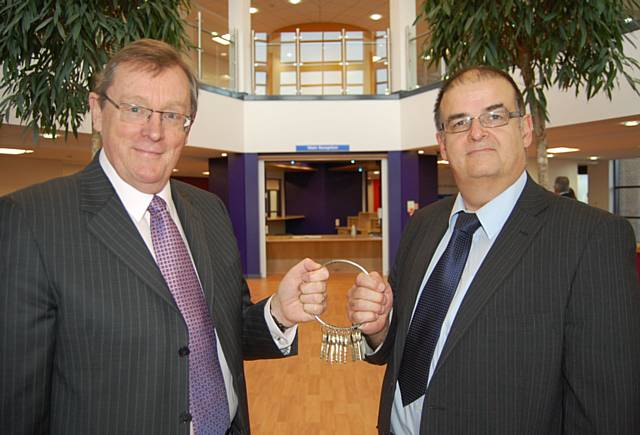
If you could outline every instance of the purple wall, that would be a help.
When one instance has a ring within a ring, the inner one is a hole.
[[[259,195],[258,190],[258,164],[257,153],[233,154],[227,158],[217,159],[210,159],[209,190],[218,195],[224,202],[228,209],[240,253],[243,271],[246,276],[259,276],[259,229],[260,221],[257,208]]]
[[[335,219],[340,218],[342,225],[346,225],[347,216],[356,216],[361,209],[362,199],[362,174],[357,172],[349,172],[329,171],[331,164],[313,164],[316,172],[285,172],[285,206],[287,215],[304,215],[305,219],[288,221],[286,225],[287,232],[293,234],[335,234]]]
[[[436,200],[437,200],[437,161],[436,156],[420,155],[413,151],[390,151],[387,155],[388,160],[389,200],[389,260],[392,267],[403,230],[409,218],[407,211],[407,201],[412,200],[417,201],[421,208]]]

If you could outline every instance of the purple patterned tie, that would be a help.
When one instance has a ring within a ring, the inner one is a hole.
[[[189,344],[189,395],[190,411],[193,417],[194,430],[196,434],[224,434],[231,424],[225,386],[218,357],[213,322],[206,303],[203,292],[187,248],[177,227],[170,216],[163,199],[154,195],[149,208],[151,224],[151,235],[157,263],[188,328]]]

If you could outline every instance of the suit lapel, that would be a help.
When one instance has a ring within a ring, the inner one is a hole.
[[[458,311],[436,369],[445,364],[448,357],[466,331],[471,325],[489,299],[518,263],[544,224],[544,217],[540,214],[548,205],[548,193],[529,178],[522,194],[496,241],[490,250],[476,274]]]
[[[91,215],[88,222],[88,230],[128,267],[130,271],[139,277],[159,296],[177,310],[177,307],[153,258],[134,224],[102,169],[97,156],[80,175],[80,208]]]

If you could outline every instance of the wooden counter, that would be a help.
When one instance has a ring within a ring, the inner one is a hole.
[[[362,235],[354,236],[335,235],[271,235],[266,237],[267,259],[267,274],[283,273],[302,259],[308,257],[320,263],[333,259],[347,259],[357,262],[368,270],[380,271],[382,267],[382,238],[378,236],[366,236]],[[338,264],[330,266],[333,272],[352,272],[357,270],[348,265]]]

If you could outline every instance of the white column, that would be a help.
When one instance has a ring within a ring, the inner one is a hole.
[[[236,87],[239,92],[253,92],[250,88],[251,78],[250,76],[251,68],[250,64],[251,60],[251,35],[250,0],[228,0],[229,16],[229,32],[236,37],[235,43],[236,45]]]
[[[407,74],[408,54],[407,27],[412,25],[416,17],[416,0],[389,0],[390,33],[391,43],[391,66],[392,92],[407,89]]]

